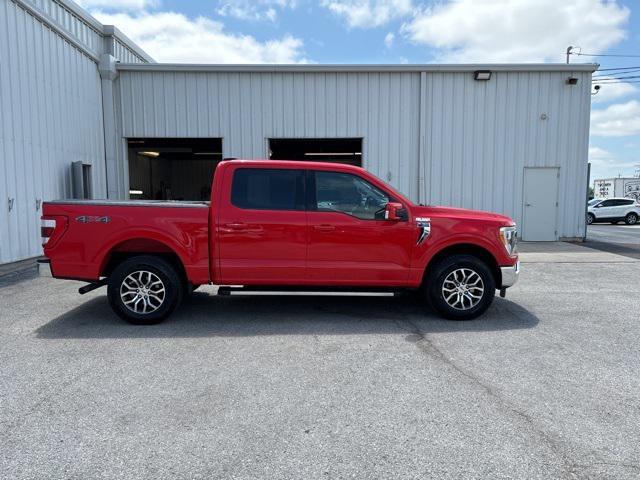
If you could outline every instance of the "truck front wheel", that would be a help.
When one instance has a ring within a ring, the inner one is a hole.
[[[456,320],[466,320],[476,318],[486,311],[491,304],[495,295],[495,281],[492,273],[487,265],[477,257],[470,255],[458,254],[444,259],[437,264],[429,278],[426,289],[429,302],[434,309],[445,318]]]
[[[111,307],[118,316],[131,323],[141,325],[149,325],[158,323],[168,317],[180,302],[182,295],[182,283],[179,276],[171,264],[161,258],[148,255],[142,255],[127,259],[115,268],[108,280],[108,299]]]

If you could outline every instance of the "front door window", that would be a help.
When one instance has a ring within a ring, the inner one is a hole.
[[[385,206],[391,199],[386,193],[362,178],[352,174],[332,172],[316,171],[315,176],[315,205],[312,205],[312,209],[325,212],[341,212],[365,220],[380,220],[384,219]]]

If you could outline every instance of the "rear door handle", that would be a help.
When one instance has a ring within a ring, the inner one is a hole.
[[[321,224],[323,225],[314,225],[313,228],[318,231],[323,232],[328,232],[335,231],[335,227],[331,225],[325,224]]]

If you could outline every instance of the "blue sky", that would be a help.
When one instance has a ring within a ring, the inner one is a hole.
[[[103,23],[115,25],[140,45],[158,61],[197,63],[444,63],[515,62],[565,62],[564,52],[569,45],[581,47],[576,52],[604,55],[639,55],[635,58],[608,56],[572,56],[571,62],[598,62],[602,69],[639,66],[639,70],[624,75],[639,77],[602,85],[600,92],[593,96],[590,147],[592,178],[608,176],[631,176],[640,164],[640,1],[576,0],[460,0],[453,1],[409,0],[218,0],[80,0],[79,2]]]

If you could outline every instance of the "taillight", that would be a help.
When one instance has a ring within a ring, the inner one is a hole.
[[[53,247],[65,233],[68,225],[68,219],[66,216],[54,215],[45,215],[41,217],[41,235],[43,248],[45,245],[49,248]]]
[[[42,245],[45,246],[53,234],[55,230],[56,226],[56,218],[49,218],[41,217],[41,229]]]

